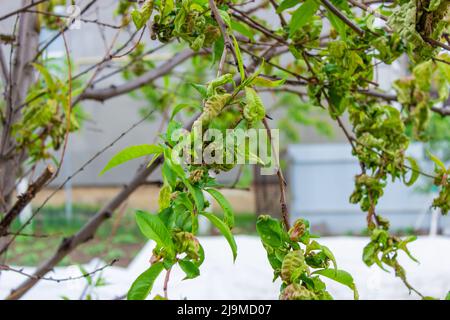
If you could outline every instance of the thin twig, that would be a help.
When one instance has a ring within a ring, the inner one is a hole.
[[[11,267],[10,266],[1,264],[0,266],[0,270],[5,271],[9,271],[14,272],[29,278],[31,279],[51,281],[59,283],[61,282],[72,281],[82,279],[93,275],[105,269],[114,265],[118,260],[119,259],[114,259],[109,263],[93,271],[88,273],[84,273],[80,276],[63,278],[44,277],[39,277],[32,274],[29,274],[23,271],[23,269],[19,269]]]

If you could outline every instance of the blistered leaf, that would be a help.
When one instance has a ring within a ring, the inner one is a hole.
[[[246,101],[246,105],[244,106],[243,115],[246,120],[252,125],[264,119],[265,115],[265,108],[263,104],[262,100],[255,90],[249,87],[245,87]]]
[[[200,274],[199,268],[192,262],[187,260],[179,260],[178,263],[179,264],[181,269],[185,272],[186,276],[185,279],[193,279],[199,276]]]
[[[163,185],[159,193],[159,201],[158,199],[159,208],[160,210],[164,210],[165,208],[169,207],[170,203],[171,191],[171,187],[168,185]]]
[[[153,4],[154,4],[153,0],[147,0],[142,6],[140,10],[134,10],[131,14],[131,15],[133,22],[138,30],[142,28],[148,20],[149,20],[153,10]]]
[[[420,173],[420,170],[419,165],[418,165],[416,160],[412,157],[409,156],[406,158],[410,164],[411,168],[411,175],[409,180],[405,180],[407,179],[404,177],[403,178],[405,185],[410,186],[411,186],[416,182],[419,177]]]

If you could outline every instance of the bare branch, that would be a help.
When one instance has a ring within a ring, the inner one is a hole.
[[[364,34],[364,30],[359,27],[337,8],[328,0],[321,0],[322,4],[335,15],[346,24],[353,30],[361,36]]]
[[[118,260],[119,259],[114,259],[109,263],[91,272],[85,273],[79,276],[73,277],[62,278],[44,277],[39,277],[35,275],[29,274],[23,271],[23,269],[12,268],[12,267],[6,265],[0,264],[0,270],[5,271],[11,271],[32,279],[36,280],[40,280],[53,281],[58,283],[62,282],[71,281],[77,280],[89,277],[97,273],[102,271],[107,268],[113,266]]]
[[[0,42],[0,75],[4,84],[5,88],[9,87],[8,86],[8,75],[9,73],[2,47]]]
[[[108,88],[98,89],[90,89],[86,90],[84,94],[80,98],[80,100],[92,100],[103,101],[132,91],[141,87],[170,72],[174,68],[197,53],[189,49],[186,49],[173,57],[158,67],[131,81],[127,82],[122,85],[118,86],[112,86]]]
[[[64,33],[69,29],[70,25],[67,25],[63,28],[54,36],[39,50],[34,59],[35,62],[45,51],[50,45]],[[97,0],[92,0],[81,10],[80,15],[80,16],[83,14],[96,3]]]
[[[92,157],[88,160],[78,169],[71,175],[66,178],[63,183],[60,184],[43,202],[40,207],[35,210],[29,218],[21,227],[16,234],[20,234],[24,229],[48,202],[55,194],[59,191],[70,181],[77,175],[81,172],[97,158],[107,150],[113,146],[121,139],[135,128],[146,120],[154,111],[151,111],[144,117],[134,124],[129,128],[121,134],[113,141],[108,145],[103,148],[99,151]],[[15,236],[7,242],[0,250],[0,255],[2,255],[8,248],[14,240]]]
[[[40,1],[33,2],[21,8],[11,12],[5,15],[0,17],[0,21],[4,20],[10,17],[25,11],[28,9],[29,9],[49,0],[38,0]]]
[[[5,236],[7,232],[9,227],[13,221],[31,201],[36,195],[46,184],[52,177],[55,171],[55,169],[51,166],[47,166],[47,167],[38,179],[34,183],[30,184],[27,190],[24,194],[18,196],[18,200],[16,202],[0,222],[0,237]]]

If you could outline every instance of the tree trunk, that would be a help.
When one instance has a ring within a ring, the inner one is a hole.
[[[20,118],[21,114],[19,107],[25,100],[28,91],[33,81],[33,75],[34,75],[32,63],[37,53],[39,37],[38,23],[36,14],[32,13],[21,13],[18,23],[18,27],[13,59],[10,64],[11,68],[6,90],[6,103],[5,118],[1,133],[0,148],[0,211],[5,212],[9,209],[15,187],[16,179],[22,164],[26,157],[23,151],[16,150],[16,138],[11,131],[13,126]],[[26,5],[32,2],[31,0],[24,0],[22,5]]]

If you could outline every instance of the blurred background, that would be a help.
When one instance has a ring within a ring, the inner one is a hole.
[[[289,96],[277,98],[271,93],[263,93],[264,102],[274,120],[272,126],[281,130],[281,157],[289,192],[289,209],[292,221],[301,216],[310,221],[314,233],[324,237],[323,242],[333,250],[341,267],[353,274],[363,298],[414,298],[394,275],[364,265],[361,260],[362,248],[367,242],[366,220],[358,205],[351,205],[348,200],[354,186],[353,176],[358,173],[358,162],[351,154],[351,149],[335,123],[329,120],[328,115]],[[223,240],[215,237],[218,233],[205,221],[200,228],[207,257],[202,276],[190,283],[173,280],[173,298],[278,298],[277,283],[271,284],[271,271],[265,260],[265,254],[256,236],[255,223],[258,215],[267,214],[280,217],[278,177],[260,175],[257,166],[241,166],[217,178],[225,187],[221,190],[231,203],[236,214],[236,233],[239,253],[235,266]],[[129,181],[140,165],[139,161],[129,162],[99,177],[99,173],[111,157],[126,146],[155,142],[163,129],[168,114],[157,113],[129,133],[87,167],[52,198],[28,228],[29,232],[48,236],[39,239],[19,237],[8,253],[8,263],[32,269],[54,253],[62,238],[73,234]],[[89,281],[83,279],[64,284],[42,282],[28,293],[26,298],[121,298],[136,275],[143,271],[150,255],[152,244],[147,244],[137,228],[133,215],[136,208],[154,212],[158,210],[158,197],[161,177],[159,170],[151,175],[146,184],[134,192],[114,216],[101,227],[95,238],[66,257],[55,272],[62,276],[80,273],[79,268],[95,268],[101,262],[119,258],[117,263]],[[391,221],[391,232],[400,235],[421,235],[420,239],[411,245],[411,251],[421,261],[420,265],[405,261],[406,270],[411,274],[411,282],[429,295],[443,297],[450,288],[450,258],[446,257],[450,248],[450,217],[443,217],[429,208],[435,193],[429,181],[422,179],[410,189],[399,183],[390,183],[378,207],[379,213]],[[145,90],[111,99],[105,103],[90,101],[82,103],[84,121],[80,131],[71,135],[59,177],[37,196],[21,216],[22,222],[65,180],[97,152],[161,102],[155,99],[155,92]],[[94,24],[82,23],[81,28],[66,33],[76,69],[81,71],[102,58],[114,30],[99,31]],[[426,150],[430,150],[448,160],[450,128],[449,118],[432,117],[432,127],[439,131],[435,141],[412,144],[408,151],[428,173],[433,167],[426,157]],[[408,74],[407,60],[388,66],[379,66],[376,79],[382,89],[389,90],[393,80]],[[113,19],[117,1],[101,0],[84,16],[110,23],[118,23]],[[0,292],[3,296],[21,280],[20,276],[3,273],[0,279]],[[176,48],[172,46],[160,52],[146,56],[146,62],[157,64],[168,59]],[[59,38],[47,50],[47,56],[57,59],[65,56],[63,41]],[[126,75],[119,73],[105,80],[96,82],[94,87],[106,87],[127,81]],[[196,74],[189,65],[176,69],[175,74],[207,79],[208,73]],[[16,0],[0,0],[0,16],[13,10],[19,5]],[[7,19],[0,22],[0,34],[10,33],[15,19]],[[351,299],[351,292],[330,284],[337,298]],[[127,62],[126,58],[116,60],[101,72],[107,74]],[[44,31],[42,42],[52,37],[56,31]],[[144,41],[147,49],[156,45],[147,37]],[[220,215],[220,207],[213,202],[213,211]],[[161,91],[168,90],[161,79]],[[287,115],[281,112],[281,108],[288,109]],[[87,1],[77,1],[82,7]]]

